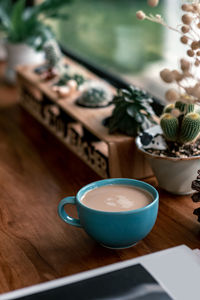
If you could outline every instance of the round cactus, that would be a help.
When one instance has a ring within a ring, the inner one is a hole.
[[[190,103],[191,104],[187,104],[186,111],[186,113],[189,113],[194,112],[195,106],[194,104]]]
[[[183,119],[180,134],[180,138],[179,138],[181,143],[189,143],[193,141],[199,136],[200,130],[200,115],[197,113],[191,112],[193,113],[188,113]]]
[[[58,44],[53,38],[45,43],[43,48],[45,55],[46,62],[48,67],[52,69],[55,68],[59,69],[63,69],[62,60],[62,54]]]
[[[170,113],[175,107],[174,103],[172,103],[167,105],[166,105],[163,111],[163,113]]]
[[[175,108],[179,109],[182,113],[185,111],[187,105],[184,103],[180,101],[176,101],[175,106]]]
[[[171,141],[176,141],[177,139],[178,132],[179,128],[179,124],[178,119],[171,114],[170,113],[166,113],[161,116],[160,125],[163,131],[164,135],[166,139],[166,140]]]
[[[83,92],[81,96],[78,98],[77,103],[82,106],[93,108],[102,107],[107,106],[111,101],[111,99],[108,94],[107,91],[99,87],[97,88],[93,87]]]

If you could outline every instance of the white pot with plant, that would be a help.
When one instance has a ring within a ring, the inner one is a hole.
[[[7,65],[5,77],[7,82],[11,83],[15,83],[16,78],[15,73],[15,69],[17,65],[38,64],[42,63],[44,61],[44,57],[43,52],[39,51],[35,51],[33,48],[28,45],[24,43],[17,43],[15,44],[7,42],[6,44],[7,56],[8,60],[7,61]]]
[[[197,73],[200,65],[200,5],[199,0],[188,4],[183,4],[181,8],[183,12],[182,21],[182,26],[178,29],[173,29],[166,24],[160,15],[152,16],[148,16],[142,11],[137,12],[137,17],[142,20],[147,19],[151,21],[159,23],[172,29],[181,34],[181,42],[187,46],[187,53],[188,59],[180,59],[180,70],[172,70],[166,69],[162,70],[160,74],[162,79],[167,83],[171,83],[176,84],[177,88],[169,89],[166,93],[166,99],[172,103],[168,104],[164,109],[163,113],[160,118],[160,123],[158,127],[153,127],[147,132],[142,133],[137,138],[137,146],[147,157],[149,161],[160,186],[164,189],[175,194],[187,194],[192,193],[191,185],[191,181],[195,179],[197,171],[200,167],[200,75]]]
[[[18,64],[35,64],[40,63],[44,60],[44,56],[41,51],[43,46],[46,41],[53,37],[53,33],[51,28],[45,21],[46,19],[53,18],[67,18],[65,14],[58,12],[58,9],[70,2],[70,0],[46,0],[39,4],[31,7],[26,7],[26,0],[18,0],[13,4],[11,0],[0,1],[0,30],[4,35],[7,52],[7,65],[6,78],[8,82],[15,83],[15,69]]]

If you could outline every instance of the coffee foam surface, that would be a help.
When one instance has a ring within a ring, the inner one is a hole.
[[[104,211],[116,212],[123,211],[127,211],[137,209],[146,206],[152,202],[153,198],[151,194],[147,191],[143,189],[128,185],[108,185],[106,186],[102,186],[89,191],[82,197],[81,202],[88,207],[94,209]]]

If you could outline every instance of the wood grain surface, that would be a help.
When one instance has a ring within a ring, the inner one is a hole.
[[[174,196],[163,191],[159,190],[160,196],[160,205],[158,218],[155,226],[150,234],[141,242],[134,247],[124,250],[110,250],[102,247],[90,238],[83,230],[68,225],[61,221],[57,214],[57,205],[63,197],[75,194],[84,185],[100,178],[72,153],[68,150],[64,146],[18,105],[16,89],[5,85],[2,80],[0,84],[0,293],[5,292],[83,271],[146,254],[178,245],[185,244],[192,248],[200,247],[200,225],[193,214],[193,210],[196,206],[188,196]],[[156,178],[152,178],[147,181],[157,188]],[[70,211],[71,215],[76,216],[75,208],[71,206]],[[3,74],[4,65],[3,62],[0,66],[0,73]]]

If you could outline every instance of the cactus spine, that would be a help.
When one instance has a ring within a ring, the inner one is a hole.
[[[166,140],[181,143],[179,144],[191,143],[197,139],[200,133],[200,115],[198,112],[194,112],[195,108],[194,104],[188,104],[178,101],[174,104],[176,105],[172,104],[166,106],[160,120],[160,125],[163,131],[164,137],[165,135]]]

